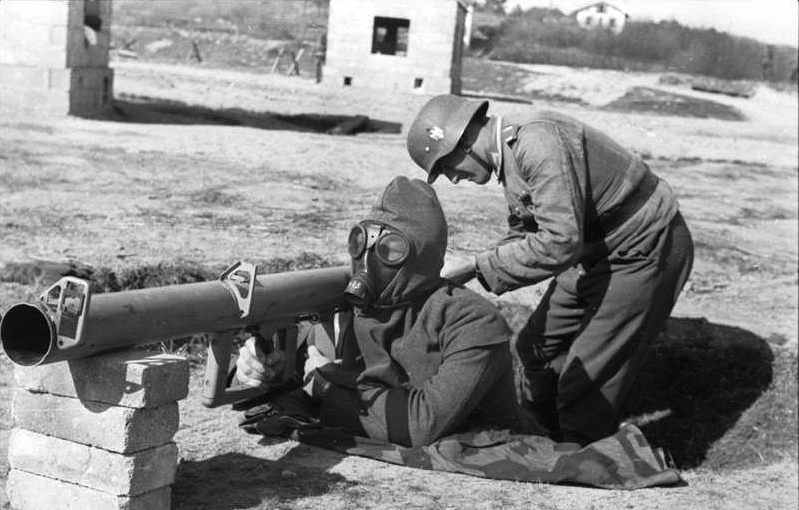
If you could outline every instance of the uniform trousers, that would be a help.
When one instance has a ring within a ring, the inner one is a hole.
[[[586,260],[553,279],[540,303],[518,336],[516,346],[523,368],[520,386],[522,405],[533,413],[554,439],[586,444],[610,435],[617,431],[620,408],[630,391],[651,344],[662,330],[690,273],[693,262],[693,244],[689,230],[679,211],[667,227],[631,246],[626,246],[594,261]]]

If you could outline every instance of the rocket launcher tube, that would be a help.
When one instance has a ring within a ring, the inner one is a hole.
[[[88,283],[72,277],[65,277],[43,293],[38,303],[21,303],[10,307],[0,322],[0,342],[8,357],[18,365],[33,366],[65,360],[81,358],[116,350],[203,333],[214,333],[217,353],[209,352],[209,363],[215,362],[216,380],[206,382],[206,386],[213,386],[205,405],[214,406],[230,402],[220,402],[220,378],[226,378],[232,345],[232,331],[245,327],[274,332],[294,325],[298,320],[312,316],[327,316],[346,305],[343,293],[351,274],[348,266],[285,272],[255,276],[255,267],[236,265],[224,272],[220,280],[90,295]]]

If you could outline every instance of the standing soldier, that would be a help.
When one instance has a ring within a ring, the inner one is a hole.
[[[488,101],[474,101],[447,94],[433,97],[418,114],[408,132],[407,147],[412,159],[427,172],[429,184],[442,174],[456,184],[463,179],[485,185],[495,173],[509,205],[508,234],[501,241],[465,263],[454,266],[444,276],[462,284],[475,276],[487,290],[498,295],[554,277],[545,294],[519,335],[516,347],[524,368],[521,387],[522,404],[544,424],[553,439],[587,444],[617,431],[620,407],[630,390],[651,343],[663,327],[689,275],[693,261],[693,243],[670,185],[657,177],[639,157],[621,147],[607,135],[568,116],[548,111],[532,112],[514,121],[487,115]]]

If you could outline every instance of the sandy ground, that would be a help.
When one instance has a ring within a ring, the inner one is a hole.
[[[395,94],[389,97],[363,89],[328,89],[301,78],[134,63],[115,63],[115,95],[168,99],[218,110],[241,109],[261,117],[260,127],[221,125],[199,115],[170,116],[139,109],[125,121],[27,116],[6,110],[0,121],[0,236],[0,263],[73,259],[99,267],[119,268],[184,260],[223,267],[239,260],[299,257],[304,251],[344,262],[343,238],[353,220],[364,212],[393,175],[422,176],[406,155],[403,134],[367,133],[339,138],[288,125],[273,114],[362,115],[407,126],[427,96]],[[660,86],[664,89],[735,105],[748,119],[740,122],[602,111],[601,107],[635,85],[657,86],[657,76],[538,66],[529,88],[581,96],[588,105],[536,102],[535,107],[555,107],[605,129],[625,145],[646,156],[652,168],[674,186],[697,243],[697,260],[692,278],[673,314],[678,317],[704,317],[714,323],[744,328],[782,348],[797,349],[797,97],[762,87],[750,100]],[[207,410],[198,403],[196,373],[189,398],[181,404],[181,428],[176,437],[182,461],[173,490],[173,509],[352,508],[691,508],[780,509],[797,507],[797,466],[793,459],[733,472],[685,471],[685,487],[626,492],[493,481],[407,469],[337,454],[290,442],[263,442],[236,429],[237,414],[227,409]],[[501,235],[505,208],[500,187],[441,184],[435,184],[451,226],[450,246],[453,257],[473,253]],[[31,295],[31,287],[0,282],[0,311]],[[542,288],[536,287],[503,295],[502,300],[535,305]],[[0,455],[3,459],[11,421],[7,407],[0,415]],[[11,383],[9,362],[3,356],[1,394],[7,398]],[[527,105],[495,101],[493,111],[506,114]]]

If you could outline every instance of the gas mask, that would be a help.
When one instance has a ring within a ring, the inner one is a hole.
[[[363,221],[353,227],[350,232],[348,240],[348,247],[349,253],[352,258],[352,276],[345,290],[345,298],[357,308],[367,308],[375,305],[381,294],[397,275],[410,255],[410,244],[405,236],[398,231],[384,224],[372,221]]]

